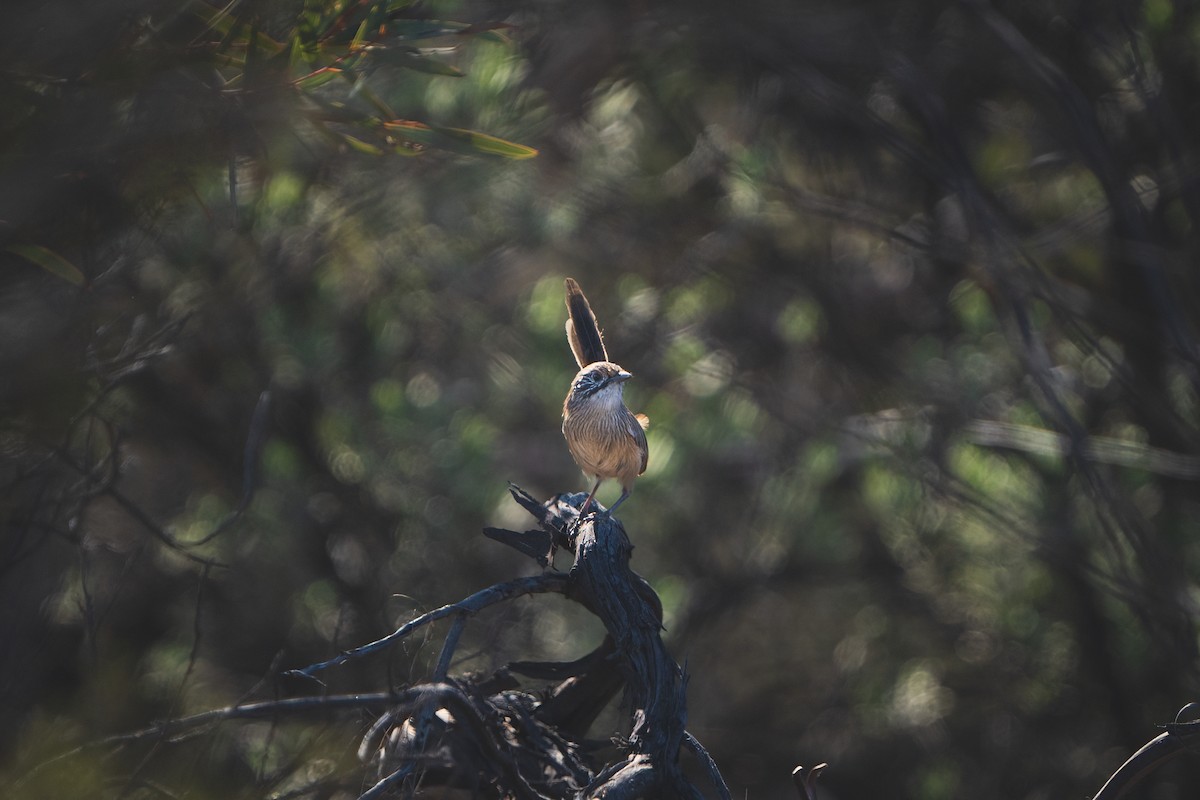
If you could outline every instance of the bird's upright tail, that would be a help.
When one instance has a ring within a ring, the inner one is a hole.
[[[598,362],[608,360],[600,328],[591,307],[577,282],[571,278],[565,280],[566,304],[569,314],[566,324],[567,337],[579,368]]]

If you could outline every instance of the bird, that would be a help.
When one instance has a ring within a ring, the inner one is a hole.
[[[630,496],[635,479],[645,472],[648,461],[648,444],[645,432],[650,420],[645,415],[632,413],[624,404],[623,386],[633,375],[618,364],[609,361],[601,330],[587,299],[576,280],[567,277],[565,287],[568,316],[565,327],[568,341],[579,368],[564,401],[562,431],[572,457],[585,473],[595,478],[595,483],[579,512],[581,517],[587,512],[602,482],[607,479],[618,479],[623,493],[607,512],[612,513]]]

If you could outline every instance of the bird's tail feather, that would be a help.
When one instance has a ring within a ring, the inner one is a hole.
[[[567,337],[578,365],[582,368],[590,364],[608,360],[600,328],[589,304],[578,283],[572,277],[565,280],[566,296],[566,304],[569,314],[566,326]]]

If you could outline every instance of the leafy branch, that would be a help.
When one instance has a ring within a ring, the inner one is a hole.
[[[309,109],[303,116],[328,137],[362,153],[414,155],[430,149],[470,155],[523,160],[538,155],[536,149],[481,132],[400,118],[370,86],[370,75],[381,68],[401,69],[447,77],[464,77],[463,71],[440,58],[473,39],[502,44],[510,43],[504,31],[512,26],[502,22],[475,24],[452,21],[401,17],[413,4],[404,0],[340,3],[323,0],[307,0],[291,31],[280,41],[261,32],[246,11],[236,15],[201,3],[194,12],[206,31],[193,44],[198,50],[211,52],[221,75],[225,92],[250,93],[262,86],[286,86],[296,93],[298,101]],[[349,90],[331,94],[327,87],[339,81]]]

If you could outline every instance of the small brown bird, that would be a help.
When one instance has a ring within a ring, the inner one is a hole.
[[[644,415],[631,413],[623,401],[623,383],[633,376],[620,366],[609,361],[598,323],[584,294],[575,280],[567,278],[565,282],[568,317],[566,324],[567,337],[579,368],[564,402],[562,430],[572,457],[584,472],[596,478],[596,482],[580,510],[581,516],[589,508],[602,481],[611,477],[620,480],[623,493],[608,511],[613,512],[631,493],[635,479],[646,470],[648,455],[648,446],[645,432],[650,420]]]

